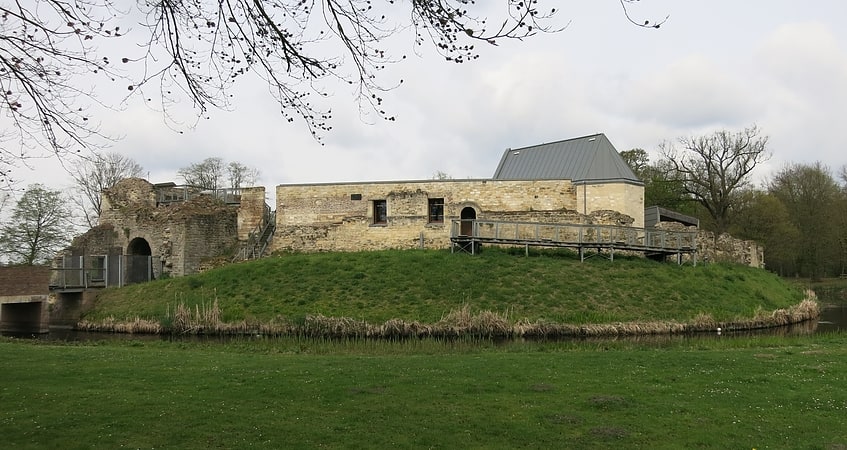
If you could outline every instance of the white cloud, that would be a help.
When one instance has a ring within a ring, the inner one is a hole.
[[[721,63],[699,55],[692,55],[676,61],[640,79],[634,81],[625,87],[626,91],[622,93],[622,111],[640,121],[662,123],[673,128],[698,130],[711,127],[736,126],[754,121],[762,109],[762,105],[758,104],[755,93],[734,73]]]
[[[431,50],[424,50],[425,57],[412,56],[387,72],[389,80],[404,78],[402,86],[385,94],[385,108],[398,119],[390,123],[372,115],[362,120],[347,86],[331,87],[336,94],[326,101],[333,111],[333,131],[325,135],[323,147],[313,140],[301,122],[286,123],[262,82],[239,83],[233,112],[214,111],[194,129],[180,134],[166,128],[160,115],[134,102],[104,122],[105,131],[126,136],[112,148],[134,158],[150,171],[152,182],[175,180],[177,169],[214,155],[260,168],[268,191],[280,183],[294,183],[428,178],[438,169],[459,178],[491,176],[504,149],[602,132],[621,150],[638,147],[654,152],[659,142],[723,128],[738,129],[757,123],[770,138],[774,168],[784,161],[821,161],[835,168],[844,163],[841,122],[847,115],[847,32],[841,22],[846,9],[842,2],[817,2],[812,6],[789,0],[768,2],[767,8],[752,3],[722,0],[696,4],[659,0],[632,12],[653,18],[670,14],[670,21],[659,30],[645,30],[626,24],[616,2],[585,2],[563,8],[560,23],[574,22],[562,33],[536,36],[523,42],[503,42],[499,47],[482,46],[483,58],[470,64],[448,64]],[[19,172],[23,177],[55,186],[67,185],[67,175],[54,164],[38,162],[38,172]]]
[[[843,38],[840,43],[832,29],[820,23],[801,23],[782,26],[777,29],[763,41],[755,54],[754,59],[764,76],[761,81],[768,93],[769,107],[762,120],[763,126],[771,136],[776,161],[780,164],[791,161],[808,163],[819,161],[834,167],[844,164],[843,138],[840,131],[843,126],[843,118],[847,116],[847,54]]]

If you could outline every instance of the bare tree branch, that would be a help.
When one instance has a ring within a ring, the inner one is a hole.
[[[72,176],[80,197],[73,197],[73,201],[79,208],[88,227],[93,227],[97,225],[101,211],[101,194],[104,190],[112,187],[119,181],[125,178],[142,176],[144,172],[143,168],[133,159],[117,153],[110,152],[103,154],[96,154],[91,158],[83,158],[76,161],[73,165]]]
[[[627,20],[631,23],[637,26],[645,28],[653,28],[657,29],[661,27],[665,23],[666,23],[670,16],[668,15],[662,19],[658,21],[652,21],[648,20],[640,21],[635,20],[630,14],[628,7],[628,5],[639,2],[641,0],[620,0],[621,7]]]
[[[169,126],[181,128],[180,114],[187,100],[195,121],[211,108],[230,108],[234,82],[249,73],[264,80],[288,123],[301,118],[317,140],[330,129],[331,111],[320,99],[330,96],[326,83],[337,79],[347,83],[360,101],[386,120],[395,120],[383,107],[382,93],[403,83],[378,76],[382,70],[406,57],[391,50],[388,39],[412,29],[416,45],[432,44],[446,60],[461,63],[478,58],[477,43],[495,44],[504,39],[523,39],[539,33],[560,30],[549,25],[556,9],[540,10],[539,0],[504,0],[503,19],[493,24],[472,12],[481,8],[474,0],[137,0],[119,11],[112,0],[11,0],[0,7],[0,141],[0,178],[16,163],[46,149],[59,156],[106,145],[110,137],[102,135],[93,116],[99,109],[120,106],[99,101],[98,94],[103,94],[105,84],[126,93],[127,99],[138,95],[151,107],[160,108]]]
[[[660,148],[662,155],[671,165],[671,179],[681,182],[685,192],[704,207],[714,221],[717,233],[724,232],[728,229],[730,211],[737,201],[737,193],[749,184],[751,172],[760,164],[770,158],[766,148],[768,138],[760,136],[760,130],[755,125],[735,133],[724,130],[706,136],[692,137],[682,137],[678,141],[683,150],[678,150],[673,144],[665,142]]]

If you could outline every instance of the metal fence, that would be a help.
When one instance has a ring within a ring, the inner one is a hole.
[[[225,188],[210,190],[205,190],[190,186],[168,186],[164,187],[160,187],[156,189],[156,195],[157,205],[185,202],[195,197],[203,195],[212,196],[229,204],[236,204],[240,203],[241,195],[241,188]]]
[[[121,286],[150,281],[161,273],[161,263],[159,257],[143,255],[92,255],[88,256],[67,256],[62,258],[56,266],[51,268],[50,289],[72,289],[101,288],[113,286]]]

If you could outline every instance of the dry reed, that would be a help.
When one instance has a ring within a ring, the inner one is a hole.
[[[747,330],[782,326],[816,319],[820,314],[820,307],[813,293],[807,293],[807,297],[797,305],[769,312],[758,309],[751,318],[719,322],[706,313],[697,314],[689,323],[670,321],[624,322],[576,325],[553,322],[541,319],[533,321],[522,319],[512,322],[507,312],[474,311],[467,304],[446,314],[437,323],[429,324],[393,318],[381,324],[372,324],[360,319],[314,315],[307,316],[301,324],[294,324],[283,319],[269,323],[250,323],[246,321],[232,323],[222,322],[218,302],[187,307],[181,303],[168,313],[169,326],[164,326],[159,322],[138,318],[127,321],[117,321],[112,316],[100,322],[81,321],[76,325],[79,330],[129,333],[218,334],[224,335],[241,334],[257,334],[274,336],[291,335],[330,338],[405,338],[470,336],[487,338],[530,337],[535,338],[625,336],[672,334],[712,331],[718,328],[728,331]]]
[[[134,319],[126,321],[119,321],[111,316],[100,322],[81,321],[76,324],[76,329],[82,331],[90,331],[135,334],[159,334],[163,332],[163,328],[160,322],[136,317]]]

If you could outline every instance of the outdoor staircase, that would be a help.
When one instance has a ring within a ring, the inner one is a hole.
[[[238,250],[233,257],[232,262],[242,261],[260,258],[263,256],[270,245],[275,231],[275,211],[270,211],[266,204],[266,210],[261,224],[253,231],[249,235],[248,239],[241,244]]]

